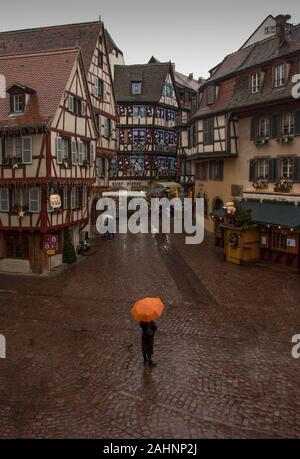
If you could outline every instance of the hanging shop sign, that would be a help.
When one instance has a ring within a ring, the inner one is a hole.
[[[61,199],[59,194],[51,194],[50,197],[50,204],[53,209],[56,209],[61,207]]]
[[[56,235],[45,235],[44,237],[43,244],[43,248],[47,253],[49,255],[54,255],[58,249],[58,236]]]

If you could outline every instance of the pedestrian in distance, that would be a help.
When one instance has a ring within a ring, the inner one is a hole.
[[[140,321],[140,326],[142,329],[142,350],[144,362],[144,366],[147,367],[153,367],[157,364],[153,362],[152,359],[154,343],[154,339],[157,328],[157,324],[153,321],[147,322]]]

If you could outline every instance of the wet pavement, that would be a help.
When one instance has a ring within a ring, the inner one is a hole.
[[[55,276],[41,277],[0,276],[0,333],[5,335],[7,343],[7,359],[0,359],[0,437],[176,438],[249,438],[300,437],[300,360],[291,358],[292,336],[300,332],[300,284],[298,275],[259,264],[241,267],[225,263],[221,253],[214,249],[212,240],[208,237],[201,246],[185,245],[183,235],[118,235],[114,241],[95,239],[89,256]],[[166,305],[165,313],[158,323],[154,357],[158,364],[153,370],[144,370],[140,348],[140,330],[129,314],[132,303],[143,296],[160,296]]]

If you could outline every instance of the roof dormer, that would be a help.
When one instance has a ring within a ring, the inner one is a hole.
[[[8,87],[7,92],[10,96],[10,114],[15,115],[24,114],[30,95],[36,91],[28,87],[18,83],[15,83]]]

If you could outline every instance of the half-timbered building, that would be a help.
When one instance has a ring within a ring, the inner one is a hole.
[[[90,201],[92,220],[92,229],[95,229],[96,208],[96,202],[102,191],[108,187],[108,176],[109,164],[116,151],[116,135],[117,109],[113,86],[111,65],[124,62],[122,52],[116,45],[105,27],[100,18],[99,21],[22,30],[0,33],[0,56],[17,53],[21,53],[55,50],[63,48],[81,48],[83,63],[93,110],[94,121],[97,130],[96,165],[96,182],[93,190],[94,198]],[[69,98],[69,110],[76,114],[77,107],[76,100]]]
[[[120,123],[118,127],[118,135],[117,158],[111,161],[110,182],[113,186],[120,186],[130,189],[143,189],[147,188],[156,181],[174,181],[177,175],[177,162],[176,157],[177,145],[176,119],[179,108],[179,103],[176,92],[174,75],[171,63],[160,63],[151,61],[147,64],[141,65],[115,66],[115,87]]]
[[[74,246],[78,243],[80,233],[89,221],[89,197],[91,189],[95,182],[96,169],[95,158],[97,135],[82,55],[79,49],[48,51],[0,56],[0,74],[5,75],[6,91],[5,98],[0,98],[0,271],[39,273],[62,263],[63,234],[65,227],[70,230]]]

